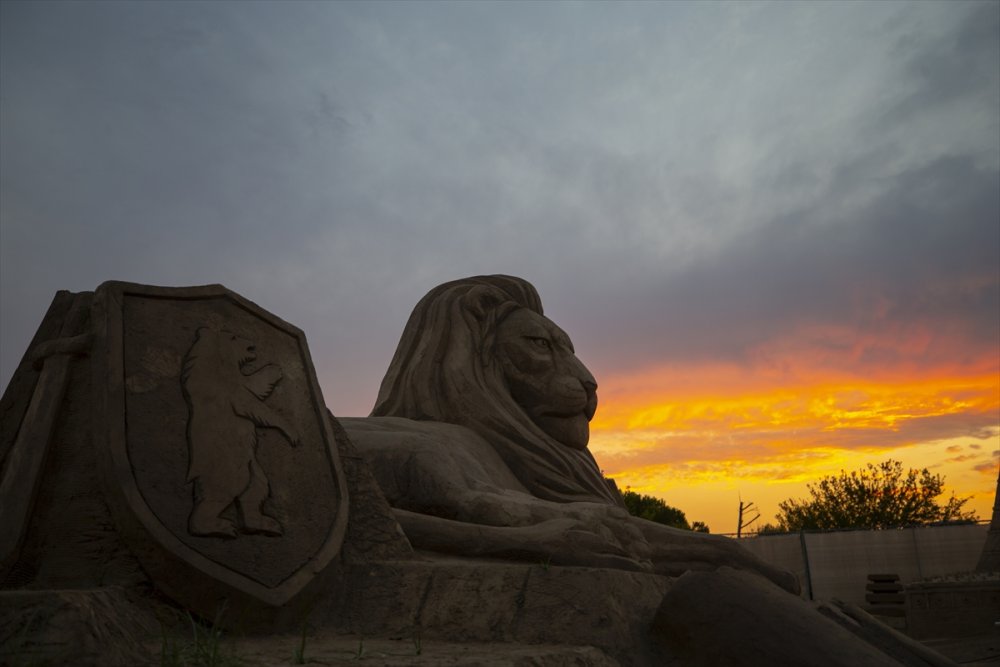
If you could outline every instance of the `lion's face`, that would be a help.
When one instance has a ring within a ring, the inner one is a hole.
[[[588,370],[577,358],[568,336],[549,319],[528,309],[517,309],[498,325],[496,332],[496,353],[512,396],[537,426],[556,441],[575,449],[585,449],[589,440],[589,422],[597,408],[596,381]]]

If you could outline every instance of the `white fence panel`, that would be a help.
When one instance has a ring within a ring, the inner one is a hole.
[[[847,602],[864,605],[868,574],[897,574],[904,585],[928,577],[973,571],[985,542],[988,524],[974,525],[939,526],[873,531],[849,531],[777,535],[741,539],[740,544],[766,561],[793,572],[799,576],[805,598],[820,599],[838,598]]]

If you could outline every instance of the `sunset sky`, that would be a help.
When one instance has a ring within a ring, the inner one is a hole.
[[[990,514],[1000,455],[1000,2],[441,3],[255,2],[0,3],[0,387],[8,381],[56,289],[89,290],[110,279],[165,285],[224,284],[305,330],[328,405],[339,416],[367,415],[409,312],[425,291],[446,280],[488,272],[520,275],[537,286],[549,316],[568,331],[601,387],[591,447],[603,470],[634,490],[658,496],[719,532],[735,531],[738,500],[753,501],[770,522],[783,498],[804,496],[811,480],[891,458],[936,472],[985,519]]]

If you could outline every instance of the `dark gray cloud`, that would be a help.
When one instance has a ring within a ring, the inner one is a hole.
[[[973,99],[985,104],[994,103],[999,73],[996,63],[1000,61],[1000,6],[995,2],[969,3],[968,12],[959,22],[956,29],[928,40],[922,39],[919,34],[907,33],[898,38],[895,50],[905,58],[905,69],[914,85],[912,91],[891,108],[885,119],[887,123],[899,121],[900,116],[909,117],[923,113],[930,107],[938,107]]]
[[[742,359],[759,343],[803,323],[833,323],[889,332],[899,322],[932,323],[975,350],[998,338],[998,77],[995,3],[608,4],[414,3],[0,3],[0,384],[4,385],[56,289],[91,289],[107,278],[161,284],[224,283],[306,330],[330,405],[343,415],[366,412],[411,306],[434,284],[467,274],[516,273],[536,283],[551,315],[567,328],[598,373],[681,359]]]
[[[964,157],[943,157],[884,180],[874,200],[829,221],[830,213],[843,208],[840,202],[854,193],[834,179],[829,192],[816,199],[810,207],[777,217],[676,275],[657,276],[631,299],[607,306],[615,325],[606,327],[594,347],[621,350],[613,363],[645,363],[650,346],[666,361],[719,358],[742,359],[756,346],[796,325],[815,323],[845,324],[863,333],[876,333],[902,322],[924,325],[957,336],[981,350],[1000,339],[999,292],[1000,194],[997,170],[980,168]],[[954,348],[935,350],[940,355],[955,355]],[[611,343],[625,335],[628,339],[617,348]],[[885,312],[873,312],[878,303]]]

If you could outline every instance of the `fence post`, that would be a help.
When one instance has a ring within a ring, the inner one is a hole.
[[[912,527],[908,529],[911,530],[914,553],[914,562],[915,562],[919,580],[923,579],[922,568],[920,554],[920,550],[916,534],[917,527]]]
[[[800,529],[799,533],[800,543],[805,569],[807,590],[808,592],[808,600],[814,600],[813,589],[811,579],[811,570],[809,560],[808,550],[804,531]]]

